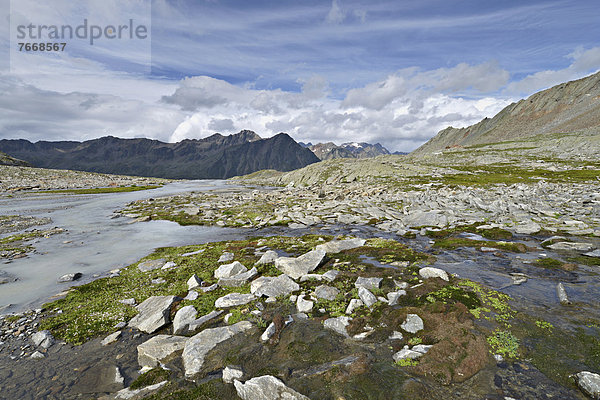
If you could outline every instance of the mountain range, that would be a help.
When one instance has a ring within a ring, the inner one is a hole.
[[[550,133],[580,132],[591,134],[600,133],[600,72],[581,79],[559,84],[551,88],[534,94],[527,98],[511,104],[505,108],[492,118],[486,118],[478,123],[468,127],[460,128],[449,127],[441,131],[434,137],[412,153],[416,155],[428,153],[454,147],[462,147],[523,139]]]
[[[188,139],[175,143],[168,143],[144,138],[124,139],[109,136],[82,142],[72,141],[40,141],[33,143],[26,140],[0,140],[0,150],[13,157],[21,159],[36,167],[77,170],[94,172],[179,179],[223,179],[251,173],[263,169],[273,169],[281,171],[290,171],[320,161],[309,149],[302,147],[284,132],[265,140],[252,131],[245,130],[233,135],[225,136],[218,133],[203,139]]]
[[[338,146],[332,142],[312,144],[313,143],[304,143],[300,142],[301,145],[310,149],[320,160],[324,160],[340,158],[369,158],[381,155],[387,155],[391,153],[379,143],[374,144],[353,142],[344,143]]]

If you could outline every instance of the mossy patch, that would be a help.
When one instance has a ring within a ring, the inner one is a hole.
[[[166,380],[170,377],[170,372],[161,368],[157,367],[141,375],[133,381],[129,387],[130,389],[135,390],[162,382]]]
[[[437,230],[427,230],[426,235],[433,238],[446,238],[458,233],[465,232],[474,233],[491,240],[508,240],[513,238],[512,232],[496,227],[488,229],[483,229],[477,228],[483,224],[472,224],[470,225],[465,225],[447,229]]]

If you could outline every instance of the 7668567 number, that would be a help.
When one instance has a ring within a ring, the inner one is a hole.
[[[38,51],[42,52],[47,51],[49,52],[54,51],[58,52],[59,51],[64,51],[67,43],[54,43],[50,42],[44,43],[29,43],[22,42],[18,43],[19,47],[19,51]]]

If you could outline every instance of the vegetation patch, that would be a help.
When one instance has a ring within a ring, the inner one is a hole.
[[[166,380],[170,377],[170,372],[159,367],[158,367],[144,373],[140,375],[137,379],[133,381],[129,387],[130,389],[135,390],[162,382]]]
[[[508,240],[513,238],[512,232],[496,227],[489,229],[481,229],[477,227],[483,225],[479,223],[477,224],[465,225],[447,229],[437,230],[427,230],[426,235],[433,238],[447,238],[457,233],[468,232],[477,234],[487,239],[494,240]]]

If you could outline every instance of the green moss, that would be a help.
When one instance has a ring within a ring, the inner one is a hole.
[[[591,266],[600,266],[600,259],[599,257],[577,256],[575,257],[571,257],[567,258],[567,260],[574,263],[586,265]]]
[[[495,330],[492,335],[487,338],[488,343],[490,346],[492,354],[499,354],[506,358],[517,358],[519,354],[519,341],[511,332],[504,330]]]
[[[134,390],[159,383],[164,381],[168,379],[170,375],[169,371],[157,367],[141,375],[135,380],[130,384],[130,389]]]
[[[562,261],[551,258],[542,258],[540,259],[536,259],[532,264],[537,267],[545,268],[550,269],[557,269],[561,267],[564,263]]]
[[[481,301],[475,292],[464,290],[466,289],[454,286],[446,286],[436,291],[420,296],[420,301],[427,301],[431,303],[438,301],[440,301],[445,304],[452,304],[458,302],[463,303],[469,310],[478,309],[481,305]]]
[[[418,365],[418,363],[419,363],[417,359],[413,359],[405,358],[406,359],[401,359],[395,362],[396,365],[400,367],[409,367]]]

